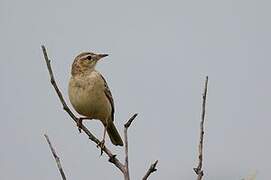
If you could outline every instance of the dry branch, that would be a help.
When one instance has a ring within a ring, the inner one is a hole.
[[[202,96],[203,100],[202,105],[202,110],[200,126],[200,139],[198,148],[199,152],[198,159],[198,165],[194,170],[197,175],[197,180],[201,180],[204,174],[202,169],[203,163],[203,148],[204,130],[205,113],[206,101],[207,96],[208,82],[208,76],[206,76],[205,84],[204,88],[204,92]]]
[[[138,115],[137,113],[133,115],[124,125],[124,135],[125,151],[125,168],[126,172],[125,176],[125,180],[130,180],[129,169],[128,153],[128,129],[130,126],[132,122],[136,117]]]
[[[119,159],[104,145],[101,147],[103,152],[105,152],[109,158],[109,162],[113,163],[123,174],[125,180],[130,180],[129,174],[128,159],[128,137],[127,132],[129,127],[134,119],[136,118],[137,114],[135,114],[125,123],[124,127],[124,131],[125,137],[124,136],[125,142],[125,164],[121,163]],[[63,107],[63,108],[70,116],[74,121],[77,125],[79,122],[79,118],[76,117],[70,109],[66,103],[61,92],[56,83],[49,58],[45,47],[43,44],[41,47],[43,52],[44,58],[46,63],[50,78],[50,81],[56,92]],[[88,137],[89,139],[98,145],[100,145],[101,144],[99,140],[82,124],[80,124],[80,126],[83,131]],[[152,172],[156,171],[155,167],[158,161],[156,161],[150,168],[147,173],[144,177],[146,179]]]
[[[147,179],[150,175],[152,173],[156,171],[157,171],[156,166],[158,162],[158,160],[157,160],[152,164],[151,165],[146,173],[142,179],[143,180],[147,180]]]
[[[45,134],[44,133],[45,139],[46,137],[47,142],[49,145],[49,146],[54,158],[55,158],[56,163],[60,173],[63,180],[66,180],[66,177],[63,169],[60,162],[60,159],[56,153],[56,152],[51,143],[48,136]]]

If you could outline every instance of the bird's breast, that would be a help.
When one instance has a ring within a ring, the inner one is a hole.
[[[71,77],[69,84],[69,96],[71,103],[76,111],[80,114],[87,117],[95,119],[105,120],[110,116],[111,112],[111,106],[104,92],[104,83],[97,73],[93,73],[89,75],[81,77]]]

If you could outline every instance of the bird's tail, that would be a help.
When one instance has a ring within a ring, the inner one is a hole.
[[[122,146],[123,146],[123,142],[119,133],[118,132],[118,131],[113,123],[114,122],[110,122],[109,124],[108,122],[107,131],[107,132],[109,136],[112,143],[117,146],[117,145]]]

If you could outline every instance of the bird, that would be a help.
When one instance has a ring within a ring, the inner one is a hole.
[[[100,72],[95,69],[97,62],[109,55],[107,54],[101,54],[90,52],[82,52],[76,56],[72,64],[71,71],[71,76],[69,82],[68,89],[68,93],[70,101],[72,105],[76,112],[83,116],[79,118],[78,128],[80,132],[82,124],[82,121],[86,119],[90,120],[95,119],[100,120],[104,126],[103,137],[100,145],[104,145],[105,141],[105,137],[106,131],[112,143],[117,146],[123,146],[123,142],[121,137],[117,129],[114,124],[114,114],[115,110],[113,97],[108,85],[105,79]]]

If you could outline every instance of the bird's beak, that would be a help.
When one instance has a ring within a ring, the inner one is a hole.
[[[99,60],[100,59],[101,59],[109,55],[107,54],[99,54],[97,55]]]

